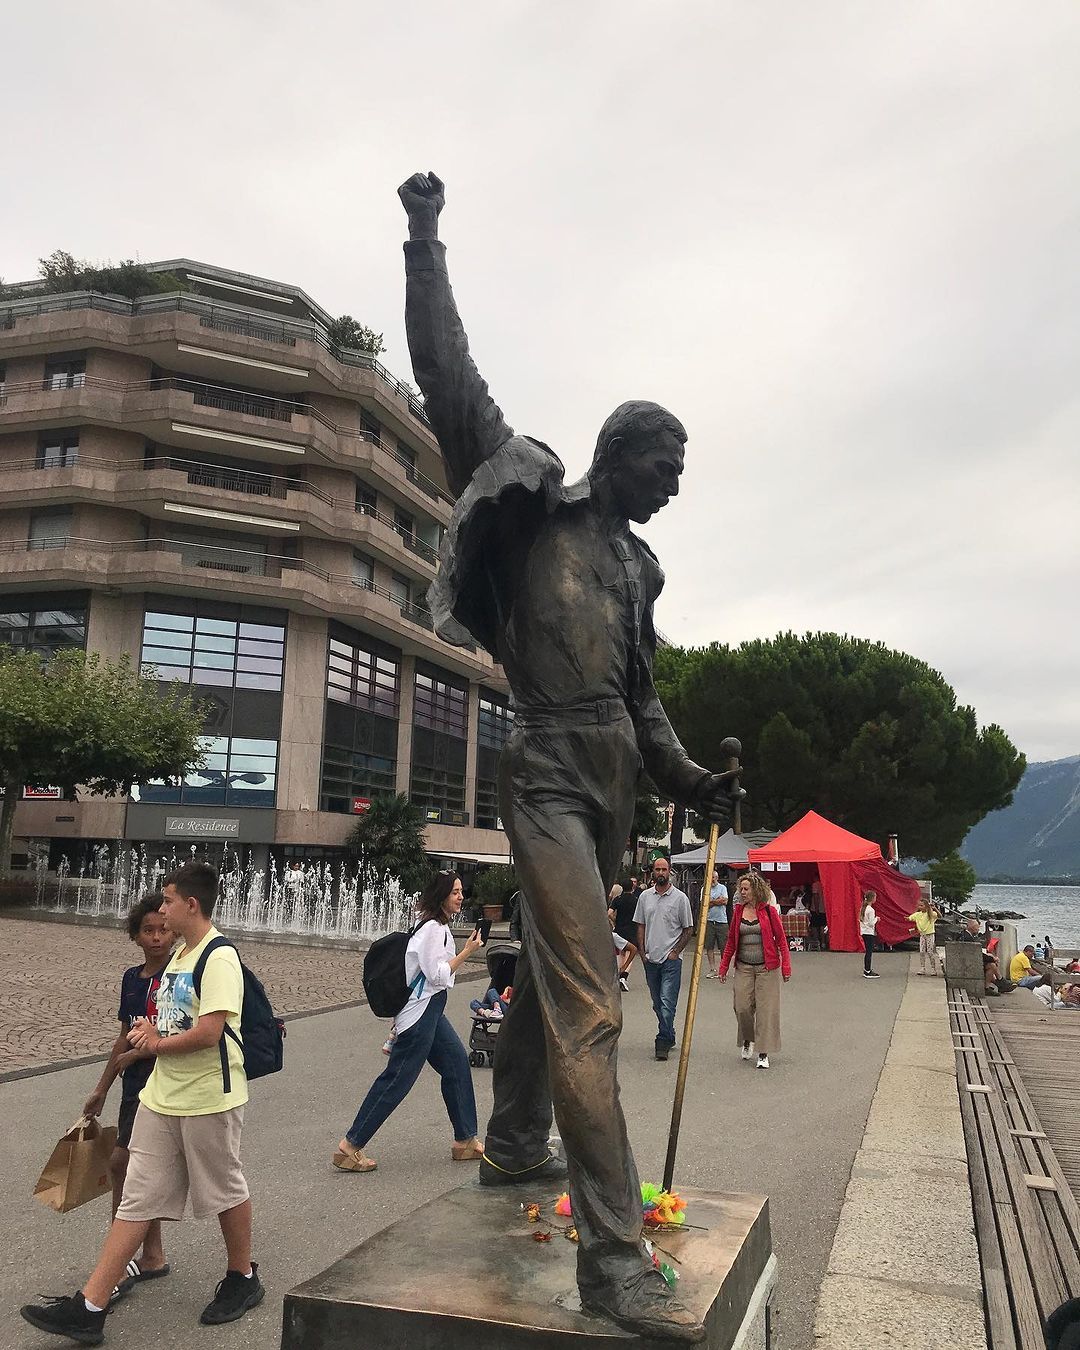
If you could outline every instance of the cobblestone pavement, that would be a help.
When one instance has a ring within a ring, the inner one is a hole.
[[[120,980],[124,969],[140,959],[140,952],[123,930],[1,916],[0,921],[0,1074],[109,1052],[117,1031],[116,1015]],[[264,983],[276,1012],[287,1014],[340,1006],[361,998],[361,956],[358,951],[244,940],[245,957]]]

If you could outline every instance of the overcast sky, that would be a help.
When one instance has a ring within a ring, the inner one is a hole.
[[[257,0],[74,4],[46,2],[5,15],[0,276],[21,281],[56,247],[91,258],[184,256],[298,284],[333,313],[349,312],[386,336],[388,366],[407,378],[398,183],[413,170],[434,168],[448,183],[443,227],[456,292],[478,363],[511,423],[556,447],[574,478],[586,469],[599,424],[619,401],[643,396],[670,406],[690,433],[682,494],[645,530],[669,576],[657,623],[674,641],[698,644],[825,628],[883,641],[937,666],[984,723],[999,722],[1032,760],[1080,753],[1080,636],[1077,549],[1080,472],[1080,5],[1067,3],[687,0],[472,0],[460,5]]]

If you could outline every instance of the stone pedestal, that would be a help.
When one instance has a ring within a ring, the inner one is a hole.
[[[575,1281],[577,1247],[557,1231],[546,1244],[533,1240],[538,1227],[526,1223],[521,1203],[541,1200],[545,1217],[555,1223],[552,1194],[525,1194],[521,1188],[482,1189],[475,1181],[435,1199],[370,1238],[325,1271],[288,1293],[284,1302],[282,1350],[353,1350],[362,1345],[384,1350],[608,1350],[671,1348],[672,1342],[644,1340],[581,1311]],[[776,1265],[771,1249],[767,1201],[764,1197],[683,1190],[691,1229],[660,1234],[656,1239],[679,1274],[678,1296],[706,1321],[708,1350],[762,1350],[771,1345],[772,1302]]]
[[[962,988],[972,997],[982,998],[985,994],[985,980],[981,946],[977,943],[947,942],[944,947],[946,984],[950,988]]]

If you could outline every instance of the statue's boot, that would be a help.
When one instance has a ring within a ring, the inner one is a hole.
[[[697,1343],[704,1340],[706,1333],[704,1325],[672,1292],[662,1274],[656,1269],[642,1269],[615,1283],[580,1286],[582,1306],[585,1311],[606,1317],[625,1329],[647,1338],[664,1339],[686,1343]]]
[[[565,1184],[569,1173],[565,1162],[554,1155],[549,1154],[534,1163],[520,1167],[503,1166],[495,1163],[485,1156],[481,1160],[479,1170],[479,1181],[481,1186],[490,1187],[556,1183]]]

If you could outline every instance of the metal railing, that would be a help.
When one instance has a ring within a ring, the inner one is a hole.
[[[395,533],[409,551],[433,566],[438,563],[438,550],[416,535],[408,532],[396,521],[364,503],[357,503],[353,497],[333,496],[305,480],[174,456],[152,456],[139,461],[113,459],[78,454],[65,463],[51,462],[40,453],[34,458],[0,461],[0,473],[83,468],[115,472],[164,471],[182,473],[189,485],[257,497],[286,500],[289,493],[298,493],[313,497],[333,509],[353,512],[377,521]]]
[[[302,558],[264,553],[258,550],[203,544],[178,538],[152,538],[131,541],[101,540],[56,535],[37,539],[0,541],[0,555],[45,550],[84,549],[97,554],[117,553],[126,555],[155,552],[166,552],[178,555],[182,565],[231,576],[255,576],[279,580],[285,572],[298,572],[311,575],[331,585],[355,587],[389,600],[405,619],[429,632],[434,632],[433,616],[427,608],[410,600],[403,603],[400,596],[367,580],[330,572]],[[469,644],[467,650],[475,652],[477,646]]]
[[[268,319],[260,312],[210,301],[190,293],[142,296],[133,300],[95,292],[75,292],[64,295],[7,300],[0,303],[0,328],[12,328],[18,319],[50,313],[91,309],[132,317],[168,312],[188,313],[198,316],[203,326],[234,332],[283,345],[295,346],[297,340],[310,341],[327,351],[342,365],[371,371],[405,403],[410,413],[425,426],[429,425],[422,398],[411,386],[397,378],[371,354],[341,347],[334,343],[323,326],[314,322],[284,319]]]
[[[230,386],[213,384],[179,376],[167,376],[149,380],[125,382],[86,375],[75,388],[115,393],[122,396],[155,391],[175,391],[191,395],[194,405],[214,408],[250,416],[291,423],[294,416],[302,416],[326,428],[337,438],[360,440],[373,445],[404,470],[406,479],[431,498],[452,505],[454,499],[436,483],[417,470],[411,459],[383,443],[373,432],[340,425],[307,403]],[[20,381],[5,384],[5,398],[36,393],[62,393],[70,390],[39,381]]]

